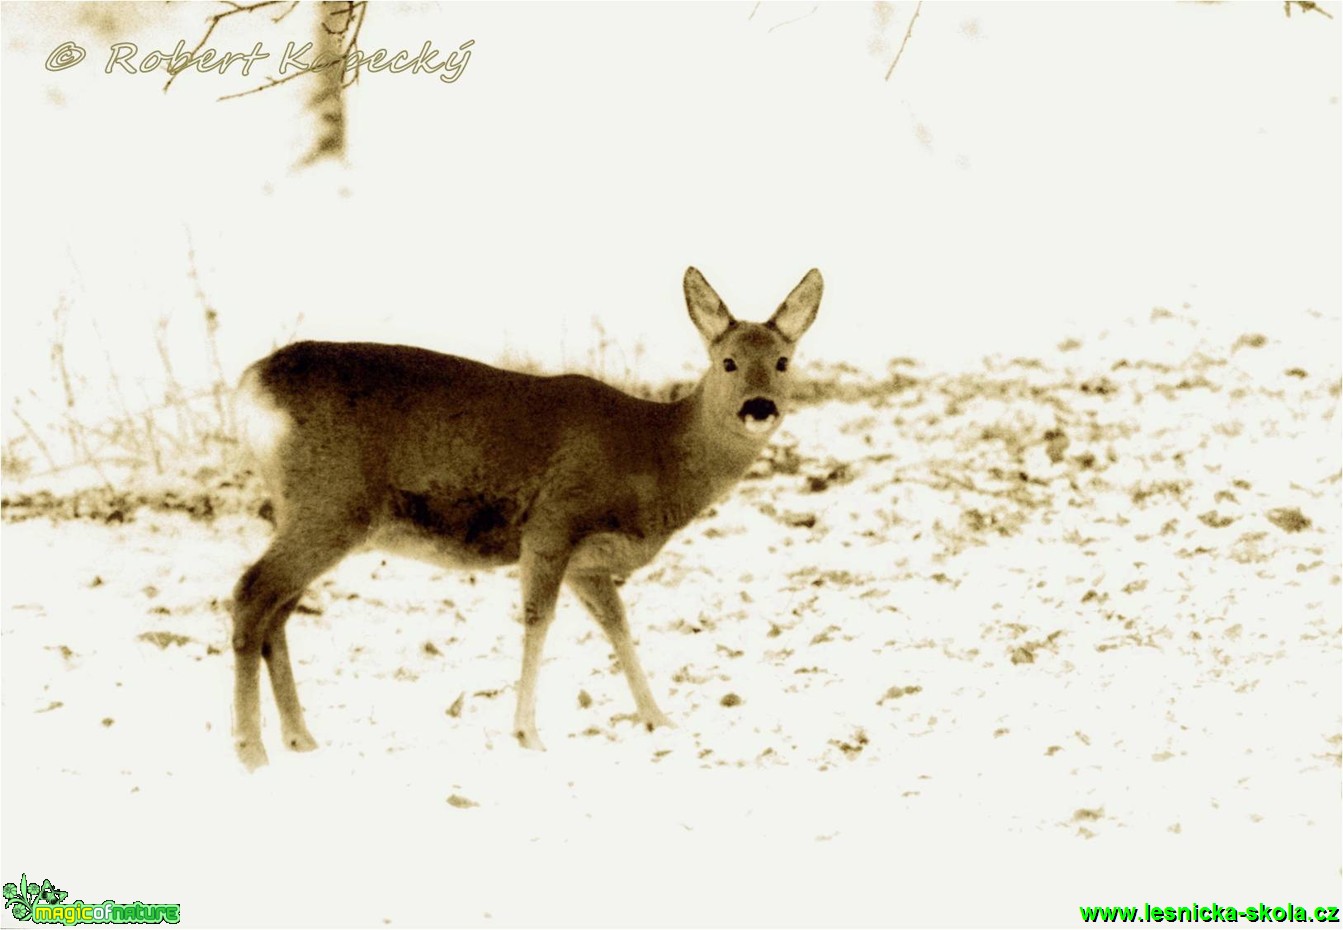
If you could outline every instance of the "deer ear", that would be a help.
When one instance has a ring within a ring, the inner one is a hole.
[[[797,342],[810,326],[816,317],[823,290],[823,281],[820,272],[813,268],[804,277],[783,302],[768,323],[791,342]]]
[[[683,284],[689,315],[707,345],[711,345],[736,322],[720,298],[697,269],[689,266],[685,273]]]

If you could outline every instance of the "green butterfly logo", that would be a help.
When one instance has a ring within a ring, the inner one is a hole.
[[[20,884],[8,883],[3,884],[3,894],[5,901],[5,908],[10,910],[16,920],[29,920],[32,916],[34,906],[38,903],[55,906],[67,899],[68,892],[55,887],[48,878],[39,885],[27,883],[26,873],[22,873]]]

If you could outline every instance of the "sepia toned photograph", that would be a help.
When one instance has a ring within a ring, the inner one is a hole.
[[[1094,923],[1337,923],[1343,903],[1343,141],[1343,5],[1334,0],[549,2],[296,0],[65,2],[0,3],[0,876],[4,925],[159,924],[207,927],[1078,927]]]

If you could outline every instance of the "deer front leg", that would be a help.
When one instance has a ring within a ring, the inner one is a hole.
[[[545,750],[536,729],[535,716],[536,686],[546,635],[553,616],[569,553],[542,552],[524,541],[520,560],[524,633],[523,659],[514,724],[514,734],[525,749]]]

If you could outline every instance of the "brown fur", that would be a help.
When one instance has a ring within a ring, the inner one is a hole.
[[[638,399],[588,377],[521,374],[418,348],[377,344],[302,342],[285,347],[248,368],[239,389],[270,430],[250,438],[274,503],[277,532],[267,552],[242,575],[234,591],[235,747],[249,769],[267,761],[260,738],[259,665],[266,658],[287,746],[300,750],[316,748],[299,705],[283,629],[305,587],[355,549],[377,548],[455,566],[520,564],[526,632],[515,731],[524,746],[541,748],[534,721],[535,683],[546,632],[561,584],[567,581],[610,638],[647,727],[669,723],[655,703],[633,647],[614,580],[650,562],[672,534],[730,488],[758,455],[780,418],[757,416],[785,405],[788,374],[777,369],[814,318],[822,287],[819,272],[810,271],[766,325],[735,321],[697,270],[687,270],[685,287],[688,309],[710,352],[711,368],[692,394],[670,405]]]

